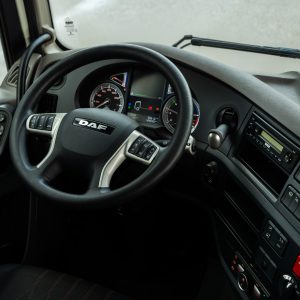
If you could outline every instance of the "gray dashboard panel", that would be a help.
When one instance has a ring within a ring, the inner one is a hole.
[[[203,56],[172,47],[156,44],[140,43],[140,45],[147,47],[159,52],[174,61],[174,62],[199,71],[206,73],[228,85],[243,95],[250,100],[256,105],[267,112],[271,116],[298,137],[300,137],[300,105],[291,99],[277,91],[251,74],[247,73],[210,59]],[[68,51],[66,52],[47,55],[41,62],[40,66],[40,70],[46,66],[74,52],[75,51]]]
[[[293,132],[296,136],[300,137],[300,105],[291,99],[280,93],[265,83],[257,79],[255,76],[212,60],[203,56],[175,48],[161,45],[151,44],[139,44],[157,51],[171,59],[202,71],[222,81],[244,95],[256,105],[267,112],[271,116],[288,129]]]

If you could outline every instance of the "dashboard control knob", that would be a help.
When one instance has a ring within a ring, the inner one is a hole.
[[[291,152],[287,152],[289,153],[286,153],[284,157],[284,161],[287,163],[290,163],[293,159],[294,158],[292,153]]]
[[[196,141],[193,136],[190,136],[187,143],[185,150],[192,155],[193,155],[197,152],[196,151],[195,145]]]
[[[227,136],[229,132],[229,126],[226,124],[221,124],[215,129],[210,130],[209,132],[208,139],[208,143],[211,148],[216,149],[220,148],[220,147],[224,141]]]
[[[279,299],[283,300],[287,300],[294,299],[294,297],[296,294],[295,285],[296,287],[295,280],[292,276],[285,274],[280,278],[279,287]]]
[[[240,289],[241,290],[245,292],[246,290],[247,292],[248,286],[248,280],[247,276],[243,273],[239,273],[238,278],[238,285]]]

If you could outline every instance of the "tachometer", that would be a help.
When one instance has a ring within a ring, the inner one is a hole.
[[[108,82],[104,82],[106,83],[102,83],[95,88],[91,94],[89,103],[91,108],[98,108],[103,109],[103,108],[118,112],[122,112],[122,111],[124,107],[124,96],[121,90],[116,84]]]
[[[177,117],[180,109],[179,104],[175,96],[172,96],[165,104],[163,108],[162,114],[162,118],[164,126],[172,133],[174,132],[176,127],[177,121]],[[200,108],[198,103],[193,98],[193,116],[192,131],[190,132],[194,132],[199,122],[200,118]]]

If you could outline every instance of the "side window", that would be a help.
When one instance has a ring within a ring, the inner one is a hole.
[[[3,51],[1,41],[0,42],[0,84],[1,84],[7,72],[7,68],[6,65]]]

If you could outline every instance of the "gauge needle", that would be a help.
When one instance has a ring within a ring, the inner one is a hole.
[[[108,102],[109,104],[109,100],[104,101],[103,103],[101,103],[94,108],[99,108],[107,104]]]
[[[175,114],[178,114],[178,112],[172,109],[168,108],[167,109],[167,110]]]

